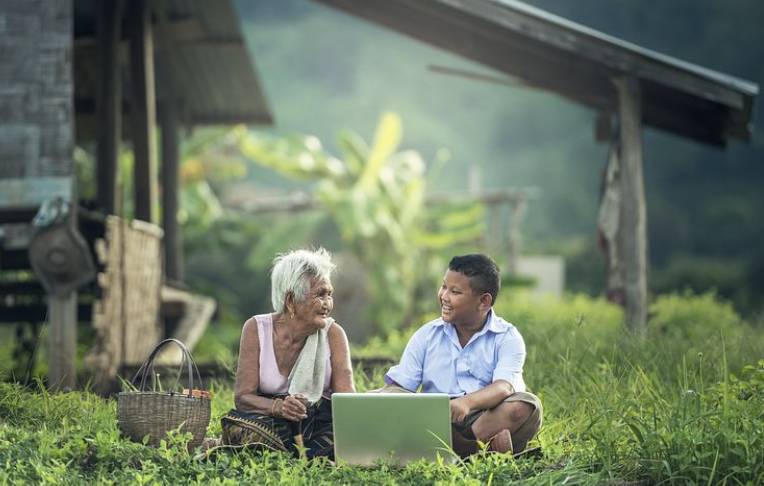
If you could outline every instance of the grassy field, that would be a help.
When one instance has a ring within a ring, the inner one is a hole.
[[[485,453],[457,465],[418,462],[401,469],[382,464],[372,468],[336,467],[324,462],[295,460],[280,454],[222,454],[209,461],[198,461],[182,447],[183,437],[175,437],[157,450],[120,438],[116,425],[114,401],[83,392],[51,395],[39,389],[30,391],[14,385],[0,384],[0,484],[32,483],[79,484],[239,483],[350,484],[501,484],[518,480],[533,484],[764,484],[764,338],[761,330],[741,320],[729,306],[710,295],[675,295],[656,298],[651,308],[650,331],[645,340],[637,340],[622,332],[620,310],[602,301],[573,295],[562,300],[536,301],[518,297],[500,301],[497,311],[519,327],[527,343],[526,381],[545,405],[545,423],[536,442],[544,449],[542,458],[515,459]],[[358,354],[399,356],[410,331],[402,331],[355,350]],[[213,416],[208,435],[220,434],[219,417],[233,405],[229,384],[214,384]],[[377,369],[369,376],[358,372],[356,378],[359,390],[380,385],[383,369]],[[207,341],[207,350],[216,348]]]

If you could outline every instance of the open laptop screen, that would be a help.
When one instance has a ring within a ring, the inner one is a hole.
[[[451,433],[449,397],[445,394],[383,393],[333,393],[332,405],[336,461],[350,464],[369,465],[379,460],[400,464],[424,458],[434,460],[437,454],[446,459],[450,459]]]

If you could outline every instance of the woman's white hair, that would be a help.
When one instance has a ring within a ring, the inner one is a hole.
[[[315,278],[329,280],[335,265],[332,261],[330,253],[322,247],[314,251],[301,249],[277,255],[273,262],[271,277],[272,303],[274,311],[282,314],[285,310],[285,301],[287,296],[290,292],[294,297],[295,302],[300,303],[304,301],[310,288],[311,279]]]

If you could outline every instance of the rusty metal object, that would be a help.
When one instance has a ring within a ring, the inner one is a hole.
[[[47,292],[52,295],[62,297],[67,295],[95,277],[96,269],[91,253],[85,240],[74,225],[68,203],[59,198],[43,202],[33,222],[36,230],[29,244],[29,257],[32,268]]]

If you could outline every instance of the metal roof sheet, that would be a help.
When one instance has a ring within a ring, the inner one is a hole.
[[[187,125],[251,123],[256,124],[273,124],[273,118],[260,82],[253,57],[249,54],[240,27],[238,14],[231,0],[162,0],[153,4],[153,24],[156,78],[156,98],[159,105],[168,100],[178,101],[181,122]],[[78,136],[87,138],[92,130],[98,66],[95,45],[95,0],[75,0],[75,105],[78,116]],[[125,40],[121,43],[123,111],[129,112],[129,69],[127,65],[127,46]],[[131,3],[125,1],[127,9]]]
[[[642,87],[643,123],[709,144],[725,145],[729,138],[750,139],[752,106],[759,89],[754,83],[698,66],[633,44],[557,16],[515,0],[317,0],[483,64],[520,80],[527,85],[549,91],[604,112],[615,112],[617,105],[612,79],[621,76],[635,76]]]

